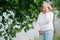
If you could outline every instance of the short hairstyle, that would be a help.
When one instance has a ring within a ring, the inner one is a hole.
[[[51,4],[48,3],[44,1],[42,5],[43,6],[47,6],[51,11],[52,9],[52,8]]]

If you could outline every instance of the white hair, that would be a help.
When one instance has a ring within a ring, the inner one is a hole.
[[[52,8],[51,4],[48,3],[44,1],[42,5],[43,6],[47,6],[51,11],[52,9]]]

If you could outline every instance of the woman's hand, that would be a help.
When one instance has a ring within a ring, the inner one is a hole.
[[[38,34],[42,35],[43,31],[41,29],[37,31],[40,33]]]

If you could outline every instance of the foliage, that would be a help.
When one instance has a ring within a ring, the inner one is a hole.
[[[40,11],[41,7],[41,6],[43,2],[43,1],[47,1],[45,0],[0,0],[0,36],[2,36],[6,39],[4,40],[12,40],[13,37],[16,37],[16,33],[21,32],[23,29],[26,33],[29,29],[33,28],[33,24],[32,26],[34,20],[35,22],[36,20],[38,15],[41,10]],[[59,3],[60,1],[58,0],[53,0],[55,2],[53,2],[55,7],[60,10],[60,7],[59,9],[60,5]],[[60,17],[60,14],[59,15]],[[51,0],[51,1],[52,1],[52,0]]]
[[[43,2],[44,1],[46,0],[0,0],[0,28],[1,32],[0,30],[0,36],[2,36],[6,39],[4,40],[12,40],[13,37],[16,37],[16,33],[19,32],[21,32],[23,30],[26,32],[27,31],[32,28],[33,28],[33,24],[32,26],[34,20],[35,22],[40,11],[41,6]]]
[[[60,35],[55,34],[54,36],[54,40],[60,40]]]
[[[53,0],[53,3],[54,7],[57,8],[57,9],[59,12],[57,17],[60,18],[60,0]],[[52,0],[51,0],[51,1],[52,1]]]

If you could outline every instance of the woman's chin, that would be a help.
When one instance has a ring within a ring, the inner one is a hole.
[[[41,12],[45,13],[47,12],[43,11]]]

